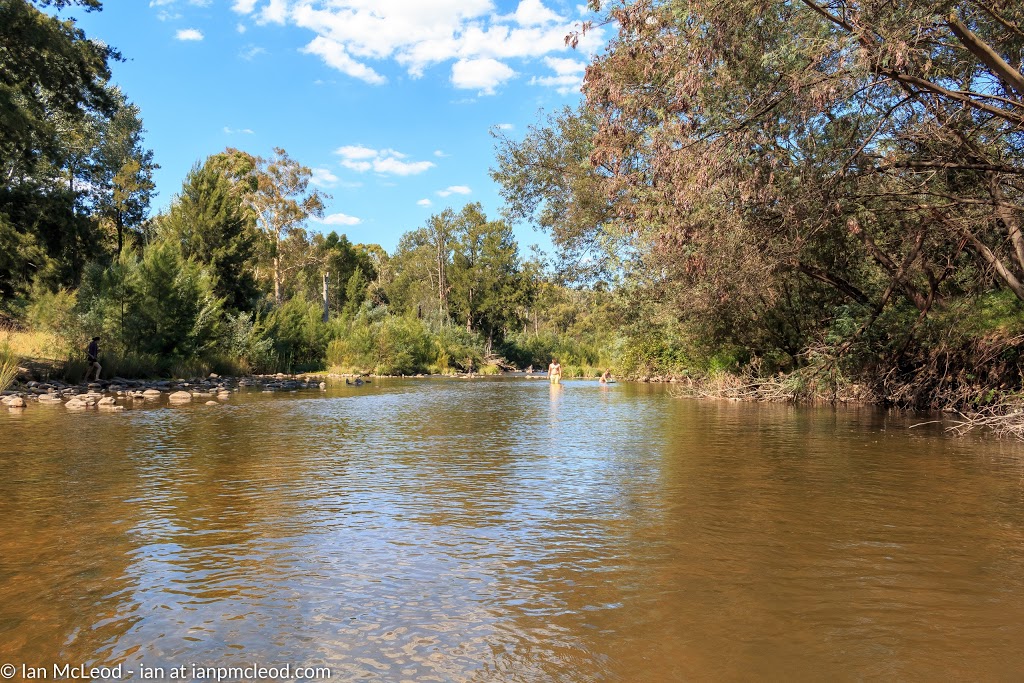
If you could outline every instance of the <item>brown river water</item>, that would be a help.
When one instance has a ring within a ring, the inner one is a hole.
[[[523,379],[467,380],[379,380],[370,385],[286,394],[238,393],[222,406],[158,404],[119,413],[73,413],[55,405],[0,412],[0,661],[17,681],[36,671],[53,677],[75,673],[66,666],[109,667],[124,680],[212,678],[214,667],[289,667],[285,680],[542,682],[546,681],[1024,681],[1024,447],[991,439],[948,437],[939,425],[910,426],[927,419],[883,411],[704,402],[672,398],[663,386],[568,381],[560,387]]]

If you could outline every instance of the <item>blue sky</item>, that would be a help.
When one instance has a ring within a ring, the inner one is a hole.
[[[517,139],[546,112],[577,102],[584,69],[592,53],[602,48],[608,36],[599,28],[589,33],[576,51],[564,46],[564,36],[589,18],[584,1],[537,0],[104,0],[102,12],[87,13],[77,7],[60,14],[74,16],[90,38],[102,40],[120,50],[127,61],[113,65],[114,81],[142,111],[147,143],[159,165],[154,212],[169,204],[192,165],[230,146],[268,157],[276,146],[312,170],[319,188],[331,194],[324,221],[309,224],[310,230],[345,232],[354,243],[376,243],[393,252],[402,233],[422,226],[431,214],[479,200],[490,218],[498,218],[502,200],[487,171],[494,165],[493,127]],[[548,239],[528,226],[516,226],[521,251],[534,242],[547,249]]]

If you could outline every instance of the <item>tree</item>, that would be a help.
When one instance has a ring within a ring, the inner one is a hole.
[[[531,126],[522,141],[512,140],[498,130],[491,133],[497,140],[496,158],[497,166],[491,170],[490,177],[500,184],[506,218],[514,222],[527,222],[549,232],[559,260],[557,271],[568,281],[584,283],[612,276],[630,256],[627,230],[617,221],[604,184],[614,169],[592,161],[598,118],[593,108],[581,107],[576,111],[566,107],[540,124]]]
[[[245,206],[241,189],[228,172],[225,160],[220,154],[207,159],[202,166],[194,166],[186,178],[181,192],[175,199],[167,215],[161,217],[158,223],[158,238],[178,242],[185,257],[194,259],[208,267],[212,277],[214,291],[217,297],[224,299],[226,308],[235,311],[252,311],[260,295],[254,275],[255,260],[260,233]]]
[[[88,39],[73,22],[45,14],[25,0],[0,0],[0,122],[0,221],[4,255],[0,269],[0,294],[6,297],[27,292],[36,280],[49,287],[75,286],[86,261],[103,253],[98,223],[87,213],[92,209],[86,192],[91,186],[97,140],[96,122],[112,116],[117,107],[106,84],[110,75],[108,61],[121,58],[113,48]],[[35,3],[59,8],[80,3],[88,10],[99,9],[99,2],[91,0],[75,3],[62,1]]]
[[[153,162],[153,151],[143,148],[142,139],[144,131],[138,107],[130,103],[119,89],[113,87],[110,98],[117,104],[113,115],[97,122],[99,142],[95,155],[95,172],[93,176],[93,186],[96,192],[95,203],[98,213],[111,222],[116,230],[117,240],[116,254],[120,254],[123,248],[125,231],[130,231],[137,236],[148,211],[155,186],[151,175],[159,166]]]
[[[518,324],[518,317],[525,290],[522,280],[517,246],[510,227],[503,221],[488,221],[479,203],[465,205],[456,218],[453,261],[450,271],[452,290],[451,302],[453,315],[465,321],[467,331],[480,330],[486,334],[490,344],[502,341],[507,326]]]
[[[248,196],[248,201],[256,215],[258,224],[270,240],[272,247],[271,253],[274,295],[278,304],[282,304],[282,269],[280,249],[284,238],[301,230],[303,222],[311,216],[319,217],[323,215],[324,206],[323,201],[327,196],[317,190],[307,191],[312,173],[310,169],[291,159],[283,148],[275,148],[272,159],[258,159],[254,173],[255,189]]]
[[[158,242],[149,246],[142,255],[132,249],[126,249],[109,268],[93,263],[88,269],[79,293],[79,304],[89,321],[91,329],[100,329],[109,339],[118,340],[121,352],[151,354],[161,357],[191,358],[208,349],[217,337],[221,301],[214,296],[211,277],[195,260],[183,258],[177,245],[167,242]]]
[[[92,111],[108,115],[116,108],[105,86],[110,76],[108,61],[121,58],[119,53],[107,45],[88,39],[72,20],[61,20],[43,13],[24,0],[1,0],[0,5],[0,97],[0,117],[5,123],[0,129],[0,181],[5,185],[35,173],[39,162],[59,164],[64,146],[57,124],[61,121],[80,122]],[[86,9],[99,9],[100,5],[94,0],[85,0]],[[54,2],[59,9],[69,2]]]

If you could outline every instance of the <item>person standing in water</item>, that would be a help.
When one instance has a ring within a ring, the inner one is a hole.
[[[93,381],[99,381],[100,373],[102,368],[98,360],[99,349],[98,344],[100,337],[96,335],[91,341],[86,350],[87,356],[87,363],[86,380],[88,380],[91,372],[95,369],[95,376]]]
[[[560,383],[561,373],[561,367],[556,358],[553,357],[548,369],[548,378],[551,383]]]

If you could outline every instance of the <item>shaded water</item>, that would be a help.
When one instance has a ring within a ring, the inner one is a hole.
[[[55,664],[122,665],[138,680],[144,667],[245,666],[328,666],[335,681],[448,681],[1021,680],[1024,668],[1024,449],[1008,443],[946,438],[936,426],[909,429],[909,418],[879,412],[697,402],[670,398],[661,386],[568,382],[561,388],[526,380],[383,380],[364,387],[285,395],[239,394],[226,406],[151,407],[119,414],[76,413],[41,405],[0,417],[0,663],[46,667]]]

